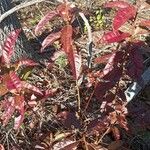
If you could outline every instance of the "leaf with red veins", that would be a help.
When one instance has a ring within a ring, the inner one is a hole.
[[[52,33],[47,36],[42,43],[42,47],[40,51],[43,52],[44,49],[55,42],[55,41],[59,39],[61,35],[61,32],[55,32],[57,33]]]
[[[70,53],[70,52],[72,48],[72,38],[73,30],[71,25],[67,25],[65,26],[64,26],[61,32],[61,42],[63,50],[67,53],[66,54]]]
[[[120,42],[124,40],[130,36],[130,34],[128,33],[122,33],[118,31],[113,31],[106,33],[102,36],[101,41],[102,44],[103,42],[106,43],[111,43]]]
[[[98,64],[103,63],[104,63],[104,64],[108,62],[110,58],[114,53],[109,53],[111,54],[107,54],[102,56],[97,57],[94,61],[94,63]]]
[[[21,80],[20,79],[17,75],[16,72],[11,72],[7,75],[4,75],[3,77],[3,81],[9,91],[13,93],[16,92],[20,92],[22,88]]]
[[[130,19],[135,17],[136,15],[136,11],[137,11],[135,7],[134,6],[131,6],[118,10],[118,13],[117,11],[115,18],[114,16],[113,24],[113,28],[114,30],[118,30],[122,25]]]
[[[37,94],[42,95],[43,95],[43,94],[38,87],[35,86],[30,84],[31,83],[28,83],[24,81],[22,81],[22,84],[23,88],[30,90],[37,93]]]
[[[127,2],[121,1],[111,1],[113,2],[109,2],[105,4],[104,3],[104,7],[105,7],[108,8],[106,7],[111,8],[126,8],[130,6]]]
[[[40,21],[37,25],[35,29],[35,34],[39,34],[38,33],[46,24],[57,16],[59,16],[59,13],[58,15],[57,11],[51,11],[47,13]]]
[[[20,32],[21,32],[21,29],[17,29],[13,31],[12,31],[8,37],[6,39],[3,46],[2,47],[2,62],[8,64],[10,63],[11,58],[14,51],[14,47]]]
[[[21,60],[18,62],[18,66],[23,66],[21,65],[30,66],[37,66],[39,64],[37,63],[32,60],[28,59],[23,59],[25,60]]]
[[[61,34],[61,38],[62,48],[65,52],[67,56],[69,63],[70,64],[74,79],[78,80],[76,79],[78,79],[80,75],[81,63],[81,56],[79,52],[78,54],[76,47],[75,49],[75,46],[73,50],[72,42],[72,38],[73,30],[71,25],[66,25],[62,30]]]

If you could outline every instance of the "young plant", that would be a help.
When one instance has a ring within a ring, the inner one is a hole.
[[[0,84],[0,95],[3,100],[2,99],[2,104],[1,106],[4,111],[1,117],[2,121],[4,126],[8,124],[8,122],[16,110],[19,112],[19,116],[15,118],[14,125],[14,129],[18,129],[22,123],[24,118],[25,108],[25,99],[24,95],[27,90],[30,90],[36,93],[36,94],[43,95],[43,94],[40,90],[40,89],[31,84],[21,80],[17,73],[17,69],[18,70],[20,66],[34,66],[39,65],[33,61],[29,59],[26,59],[20,60],[14,63],[11,63],[11,58],[14,52],[14,47],[17,39],[21,31],[20,29],[16,29],[16,30],[11,32],[10,34],[6,39],[2,47],[2,52],[0,70],[0,79],[1,77]]]
[[[57,7],[55,11],[51,11],[43,17],[36,27],[35,31],[36,35],[46,23],[57,17],[59,17],[63,20],[65,24],[59,32],[52,33],[46,37],[42,44],[41,53],[43,49],[52,44],[57,40],[60,40],[61,49],[65,52],[73,74],[74,79],[77,81],[81,75],[81,67],[82,69],[82,73],[84,77],[82,83],[81,87],[77,88],[78,93],[78,97],[81,103],[79,103],[82,112],[86,114],[94,97],[100,105],[99,113],[104,117],[96,118],[87,125],[86,131],[82,134],[84,138],[86,137],[90,141],[87,136],[92,135],[102,135],[97,142],[99,143],[103,139],[104,135],[111,132],[116,140],[120,139],[120,132],[118,126],[128,130],[126,117],[127,113],[127,109],[126,107],[127,103],[126,98],[124,92],[124,80],[129,80],[129,78],[134,80],[139,81],[143,72],[143,57],[140,48],[144,43],[138,39],[138,35],[144,34],[148,33],[147,28],[145,31],[140,27],[146,26],[146,29],[149,25],[150,21],[146,20],[139,20],[138,15],[143,8],[144,7],[139,7],[140,3],[134,6],[126,2],[122,1],[115,1],[104,4],[104,8],[113,8],[117,9],[116,15],[113,19],[112,27],[112,31],[106,32],[99,40],[99,44],[109,44],[116,43],[117,45],[115,49],[109,54],[104,55],[96,58],[93,64],[102,64],[106,66],[102,69],[97,71],[95,68],[88,68],[88,66],[83,65],[81,61],[81,56],[75,43],[73,37],[75,35],[74,30],[72,26],[72,22],[74,14],[73,11],[76,8],[66,1]],[[79,121],[74,113],[65,111],[64,111],[58,114],[58,118],[60,119],[66,128],[70,129],[72,125],[79,129],[83,128],[81,124],[85,121],[85,117],[79,114]],[[129,30],[124,30],[124,25],[129,25]],[[87,140],[81,141],[86,145]],[[89,92],[92,88],[92,92],[88,96]],[[75,147],[77,147],[77,143],[75,143]],[[82,91],[84,86],[84,92]]]

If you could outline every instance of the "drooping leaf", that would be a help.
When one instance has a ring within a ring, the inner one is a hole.
[[[107,63],[110,58],[113,54],[114,53],[109,53],[111,54],[107,54],[102,56],[97,57],[94,61],[94,63]]]
[[[120,42],[124,40],[130,36],[130,34],[128,33],[122,33],[118,31],[112,31],[107,33],[106,33],[102,36],[101,40],[102,44],[104,42],[105,43],[109,43]]]
[[[22,81],[22,84],[23,88],[30,90],[37,93],[38,94],[43,95],[43,94],[38,87],[35,86],[30,84],[31,83],[28,83],[24,81]]]
[[[104,3],[104,7],[113,8],[126,8],[130,6],[127,2],[121,1],[111,1],[113,2],[109,2],[105,4]]]
[[[118,10],[118,13],[117,11],[115,18],[114,16],[113,24],[113,28],[114,30],[118,30],[122,25],[130,19],[135,17],[136,13],[136,8],[134,6],[131,6]]]
[[[44,27],[47,22],[52,20],[54,18],[59,15],[57,12],[58,11],[51,11],[45,15],[40,21],[36,27],[35,30],[35,34],[39,34],[37,33]]]
[[[81,64],[81,56],[74,47],[74,51],[73,49],[72,42],[72,32],[73,34],[72,26],[70,25],[66,25],[62,30],[61,35],[61,39],[62,47],[66,54],[73,73],[73,77],[77,80],[80,74]]]
[[[44,49],[48,46],[52,44],[54,43],[52,42],[54,42],[60,38],[61,34],[61,32],[55,32],[57,33],[52,33],[46,37],[42,43],[42,47],[40,51],[43,52]]]
[[[6,39],[3,46],[2,47],[2,62],[8,64],[10,63],[11,57],[14,51],[14,47],[20,32],[21,32],[21,29],[17,29],[13,31],[12,31],[8,37]]]

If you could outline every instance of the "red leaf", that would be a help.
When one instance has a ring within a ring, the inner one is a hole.
[[[3,81],[7,87],[7,89],[13,93],[17,91],[20,92],[20,91],[22,87],[21,81],[17,75],[16,72],[13,72],[9,73],[10,74],[4,76],[3,79]]]
[[[144,20],[142,21],[141,21],[139,25],[142,26],[146,27],[150,27],[150,20]]]
[[[16,97],[8,97],[8,99],[5,99],[2,104],[2,108],[3,107],[5,111],[4,111],[2,116],[1,119],[3,120],[3,124],[4,126],[8,124],[8,122],[12,116],[16,108],[16,110],[18,110],[20,115],[18,116],[20,117],[15,118],[14,127],[14,129],[18,129],[23,121],[24,117],[24,97],[19,95],[14,96]]]
[[[22,81],[22,84],[24,88],[35,92],[38,94],[42,95],[44,94],[40,91],[41,90],[33,85],[31,85],[31,84],[24,81]]]
[[[36,27],[35,30],[35,34],[37,34],[43,27],[48,21],[50,21],[55,17],[59,15],[57,12],[58,11],[51,11],[45,15],[40,21]]]
[[[104,80],[103,82],[99,82],[96,87],[95,90],[95,94],[98,100],[99,99],[100,99],[105,95],[106,91],[110,90],[113,86],[115,86],[116,83],[120,78],[122,74],[122,67],[119,67],[118,64],[121,63],[123,56],[123,52],[119,51],[115,53],[110,57],[110,58],[108,62],[103,70],[101,74],[99,74],[99,77]]]
[[[114,16],[113,24],[113,28],[114,30],[118,30],[122,25],[130,19],[135,17],[136,13],[136,11],[135,7],[131,6],[118,10],[118,13],[117,11],[115,18]]]
[[[129,57],[131,62],[131,67],[128,68],[128,74],[131,78],[135,79],[136,77],[136,79],[140,78],[143,72],[143,57],[141,53],[140,53],[138,49],[135,49],[131,50],[129,54],[131,56]]]
[[[114,55],[112,55],[108,62],[103,70],[102,75],[103,76],[99,76],[105,80],[110,81],[112,81],[113,84],[118,81],[122,74],[122,67],[117,65],[120,64],[122,61],[124,53],[121,51],[117,51],[119,52],[114,53]]]
[[[104,5],[104,7],[115,8],[126,8],[130,6],[127,2],[121,1],[112,1],[114,2],[109,2]]]
[[[114,64],[114,58],[116,57],[116,53],[112,54],[113,55],[109,58],[108,62],[103,70],[103,72],[104,76],[108,74],[109,72],[113,70],[114,66],[113,68]]]
[[[103,35],[102,39],[101,40],[102,44],[103,42],[108,43],[120,42],[124,40],[131,35],[128,33],[122,33],[118,31],[112,31],[110,32],[109,32]]]
[[[52,44],[54,43],[52,42],[54,42],[60,38],[61,34],[61,32],[55,32],[57,33],[52,33],[46,37],[42,43],[42,47],[40,51],[43,52],[44,49],[48,46]]]
[[[120,132],[118,128],[114,126],[114,127],[111,128],[113,134],[116,140],[119,140],[120,138]]]
[[[61,41],[63,50],[67,53],[66,54],[70,53],[70,52],[72,49],[72,38],[73,30],[71,25],[67,25],[64,27],[63,28],[61,32]]]
[[[98,57],[94,60],[94,63],[107,63],[110,58],[114,53],[109,53],[111,54],[108,54]]]
[[[10,63],[11,57],[14,51],[14,47],[20,32],[21,32],[21,29],[16,29],[16,30],[11,32],[10,34],[6,39],[3,46],[2,47],[2,62],[8,64]]]
[[[72,32],[73,34],[72,26],[70,25],[66,25],[62,30],[61,35],[61,39],[62,47],[66,54],[73,73],[73,77],[77,80],[80,74],[81,68],[81,56],[74,47],[74,51],[73,49],[72,42]]]
[[[24,59],[26,60],[20,60],[19,62],[19,66],[25,65],[28,66],[35,66],[39,64],[35,62],[34,61],[29,59]]]

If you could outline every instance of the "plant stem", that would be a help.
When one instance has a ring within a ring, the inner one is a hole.
[[[76,83],[77,95],[77,99],[78,113],[79,117],[81,113],[81,100],[79,87],[76,79]]]

